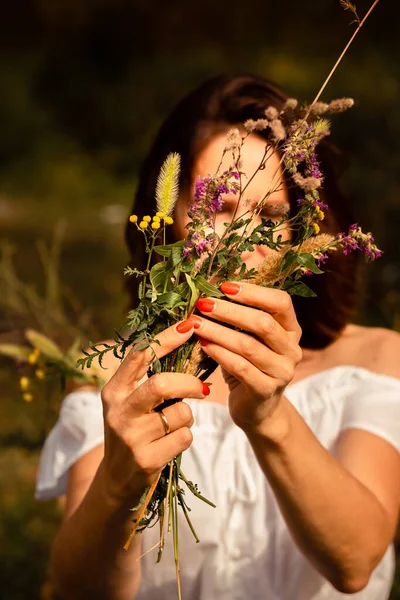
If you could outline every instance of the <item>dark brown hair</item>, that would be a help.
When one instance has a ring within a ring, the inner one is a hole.
[[[212,136],[224,126],[238,125],[249,119],[263,118],[266,107],[273,106],[280,110],[288,97],[277,86],[258,76],[250,75],[220,76],[207,81],[184,98],[164,122],[142,166],[134,206],[134,211],[140,215],[155,213],[155,187],[161,165],[170,152],[178,152],[181,156],[181,189],[190,189],[192,172],[196,155]],[[326,263],[324,275],[312,275],[307,278],[307,283],[317,294],[316,298],[293,297],[296,313],[303,332],[301,346],[309,348],[324,348],[336,338],[355,312],[359,279],[358,274],[358,261],[354,255],[344,256],[339,252],[334,252]],[[324,183],[320,199],[330,206],[321,225],[321,231],[335,234],[339,231],[345,231],[354,221],[348,200],[339,189],[337,167],[339,160],[339,152],[325,140],[316,148],[324,177]],[[129,221],[126,228],[126,239],[134,266],[140,269],[144,267],[146,258],[144,238]],[[292,212],[297,210],[297,199],[302,197],[302,191],[291,185],[289,191]],[[137,303],[137,279],[130,276],[128,284],[132,307]],[[257,134],[264,138],[264,131]]]

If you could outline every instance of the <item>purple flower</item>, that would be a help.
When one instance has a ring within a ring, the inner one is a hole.
[[[193,202],[189,209],[188,214],[191,220],[187,226],[188,232],[187,240],[191,243],[186,245],[184,251],[185,256],[204,258],[202,255],[210,251],[215,235],[214,233],[206,235],[206,228],[214,229],[215,215],[222,210],[224,202],[222,195],[231,193],[236,194],[238,190],[239,186],[236,182],[240,174],[236,171],[227,170],[223,174],[214,177],[208,176],[198,178],[194,185],[194,191]]]
[[[319,269],[324,263],[325,263],[328,258],[328,254],[325,253],[323,254],[317,258],[316,259],[316,263]]]
[[[350,225],[348,234],[341,233],[336,236],[343,250],[343,254],[347,255],[356,250],[360,250],[365,256],[370,261],[381,257],[383,253],[380,249],[378,249],[374,242],[374,238],[371,233],[363,233],[361,229],[357,223]]]

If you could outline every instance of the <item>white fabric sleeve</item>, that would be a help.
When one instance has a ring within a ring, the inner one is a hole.
[[[374,433],[387,441],[400,451],[400,379],[381,374],[372,373],[361,369],[358,374],[354,375],[352,390],[348,396],[345,403],[341,430],[352,428],[359,428]]]
[[[41,500],[48,500],[66,493],[68,480],[68,471],[75,462],[86,453],[104,441],[104,434],[102,404],[99,392],[91,391],[79,391],[67,395],[63,401],[58,421],[50,432],[46,440],[41,453],[36,483],[35,498]]]

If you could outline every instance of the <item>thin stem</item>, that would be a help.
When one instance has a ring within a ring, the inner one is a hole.
[[[217,506],[199,493],[191,482],[187,480],[180,468],[179,470],[179,476],[184,482],[192,493],[198,498],[202,500],[209,505],[215,508]]]
[[[199,543],[200,541],[194,528],[190,518],[189,517],[188,513],[188,509],[185,503],[182,492],[178,490],[178,498],[183,511],[184,515],[191,530],[196,540],[196,543]]]
[[[377,4],[378,4],[379,0],[375,0],[366,14],[359,24],[351,37],[349,41],[341,53],[338,59],[334,65],[326,79],[316,96],[309,108],[305,117],[305,121],[310,114],[311,108],[319,99],[322,93],[336,70],[349,48],[362,27],[369,16]]]
[[[146,511],[148,505],[153,495],[159,481],[161,474],[160,472],[159,474],[150,487],[143,505],[136,520],[135,525],[126,542],[124,546],[124,550],[128,550],[135,534]]]

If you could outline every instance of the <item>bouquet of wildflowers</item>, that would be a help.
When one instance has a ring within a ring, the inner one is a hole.
[[[300,104],[296,99],[288,99],[281,110],[271,106],[266,109],[263,118],[245,121],[242,126],[228,131],[222,157],[216,172],[200,178],[194,184],[193,199],[188,211],[187,237],[172,244],[166,244],[166,228],[172,225],[179,189],[180,156],[174,152],[167,156],[159,175],[156,189],[157,211],[154,215],[131,215],[130,221],[144,236],[148,260],[146,270],[126,267],[125,274],[140,279],[137,307],[129,313],[127,323],[130,333],[124,337],[118,334],[114,344],[93,346],[77,364],[82,367],[90,366],[95,357],[101,362],[105,353],[112,351],[121,360],[132,345],[137,352],[157,343],[157,335],[166,328],[190,317],[200,297],[223,297],[218,287],[225,281],[245,281],[302,296],[315,296],[304,280],[304,276],[323,273],[322,266],[330,253],[340,251],[346,254],[355,250],[361,250],[369,261],[382,255],[370,233],[364,233],[356,223],[348,231],[333,235],[320,232],[320,224],[329,208],[321,199],[320,192],[324,179],[318,159],[317,146],[330,132],[329,116],[345,111],[354,104],[351,98],[336,99],[328,103],[318,101],[318,96],[312,104]],[[180,507],[196,540],[199,541],[190,519],[185,489],[209,504],[214,506],[181,471],[181,455],[174,458],[145,492],[137,508],[133,530],[124,548],[128,548],[134,534],[159,521],[160,525],[158,562],[163,552],[166,526],[173,531],[175,558],[179,585],[178,512]],[[162,372],[188,373],[205,380],[218,365],[204,354],[197,339],[191,338],[172,353],[159,359],[153,349],[153,358],[148,366],[148,376]],[[275,220],[262,216],[266,204],[283,185],[294,185],[302,191],[295,214],[286,214]],[[249,206],[245,194],[249,184],[278,150],[280,159],[270,185],[255,205]],[[255,173],[244,173],[242,165],[242,149],[249,135],[264,132],[265,152]],[[236,205],[231,221],[224,223],[224,230],[216,229],[216,216],[222,211],[226,194],[236,196]],[[265,246],[271,251],[257,268],[248,268],[242,257],[244,252],[253,252],[257,246]],[[284,235],[289,229],[290,237]]]

